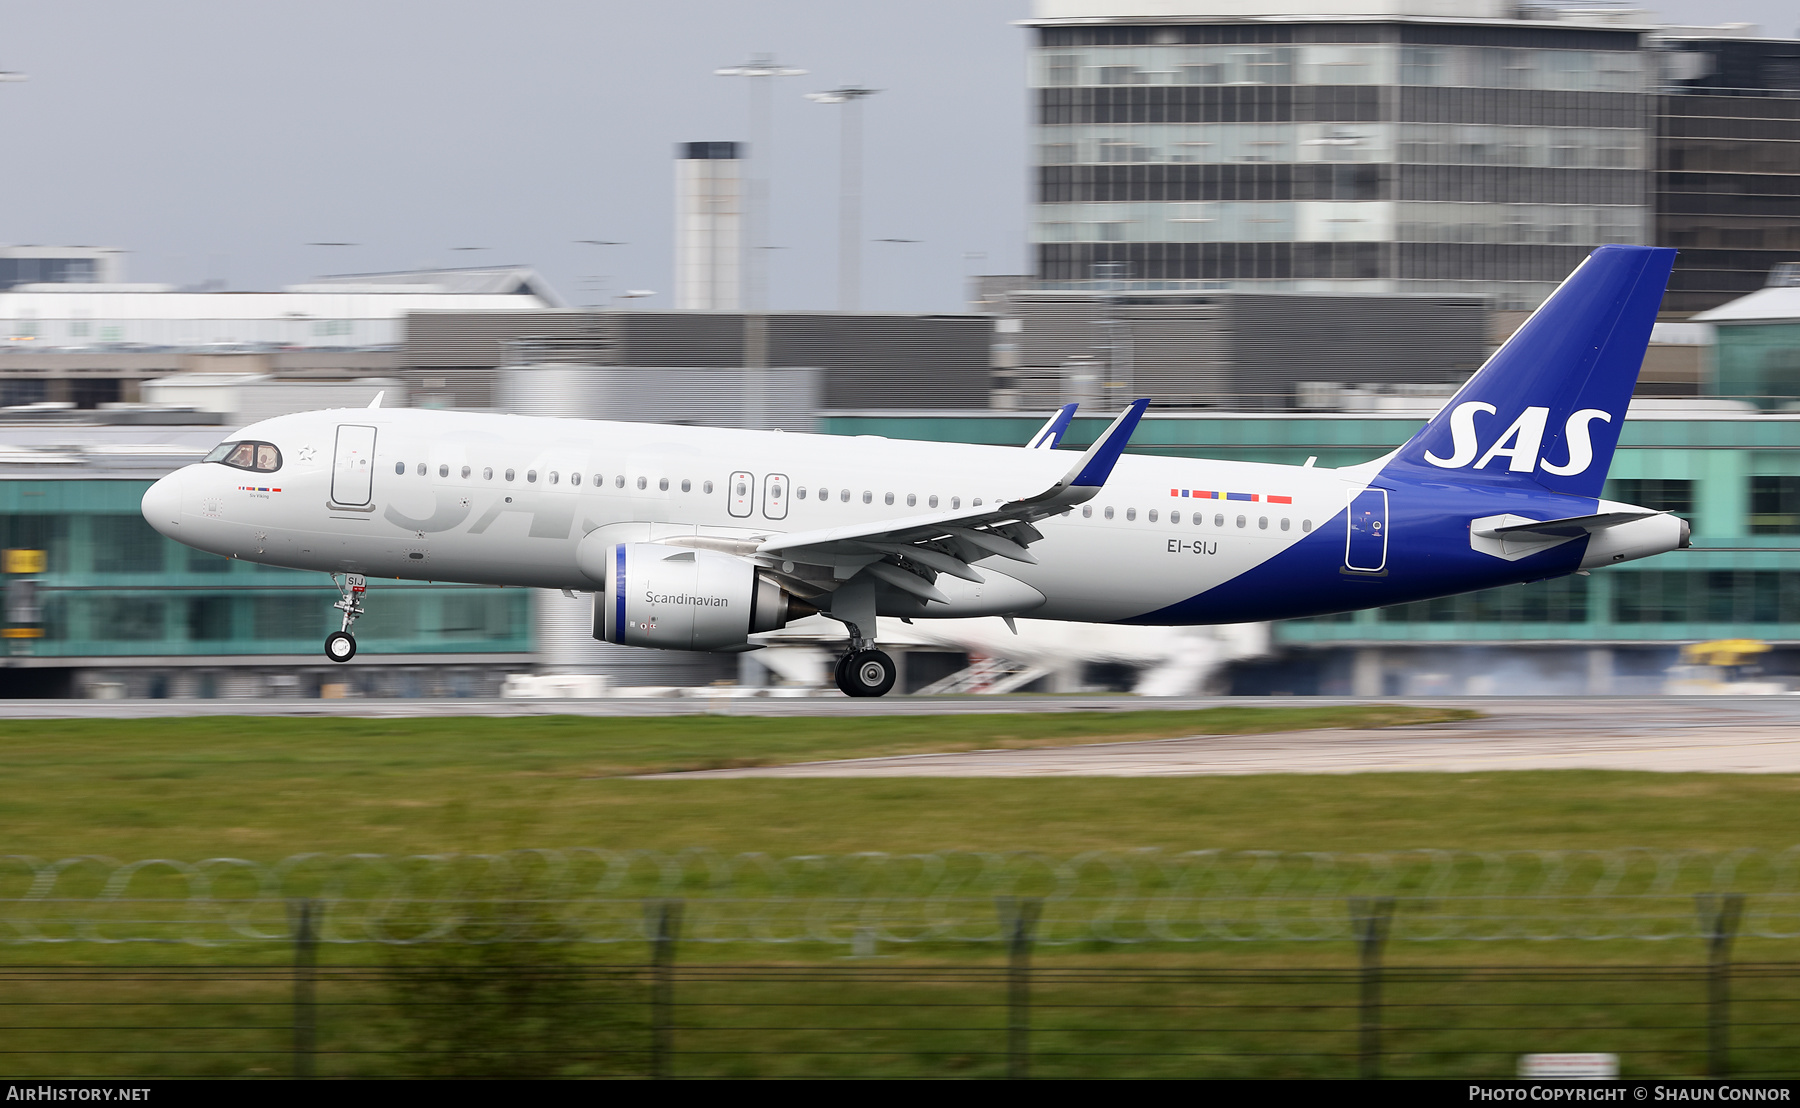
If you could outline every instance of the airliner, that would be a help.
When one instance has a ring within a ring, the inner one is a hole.
[[[593,594],[593,637],[635,647],[726,653],[758,649],[753,637],[817,612],[844,624],[848,640],[835,683],[848,696],[883,696],[895,683],[895,662],[875,642],[878,615],[917,619],[982,616],[1151,625],[1237,623],[1343,612],[1579,573],[1688,546],[1688,523],[1667,513],[1599,498],[1675,254],[1666,248],[1598,247],[1414,437],[1380,459],[1340,468],[1148,457],[1124,451],[1149,402],[1133,401],[1083,454],[1056,448],[1075,408],[1063,408],[1024,448],[379,407],[290,414],[252,424],[145,492],[141,511],[157,531],[197,549],[263,564],[331,574],[343,623],[323,647],[334,663],[355,657],[354,624],[372,603],[369,581],[384,578],[542,588]]]

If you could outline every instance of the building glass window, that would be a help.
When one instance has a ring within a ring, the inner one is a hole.
[[[91,518],[94,561],[93,571],[103,573],[146,573],[161,572],[164,567],[165,540],[139,515],[99,515]]]
[[[1614,479],[1606,483],[1604,498],[1688,517],[1694,513],[1694,481],[1685,479]]]
[[[1578,623],[1587,621],[1589,577],[1570,576],[1551,580],[1510,586],[1379,609],[1379,618],[1384,622],[1413,623]]]
[[[1767,570],[1640,570],[1612,574],[1613,620],[1621,624],[1670,623],[1763,624],[1800,621],[1800,572]]]
[[[1800,477],[1784,476],[1751,476],[1749,530],[1751,534],[1800,534]]]

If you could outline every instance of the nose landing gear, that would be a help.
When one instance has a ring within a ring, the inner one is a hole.
[[[356,652],[356,641],[350,630],[356,620],[366,612],[361,602],[366,590],[366,578],[360,574],[346,574],[342,580],[334,573],[332,579],[342,598],[332,606],[344,613],[341,629],[330,634],[325,641],[324,650],[328,659],[334,662],[341,663],[351,660]]]

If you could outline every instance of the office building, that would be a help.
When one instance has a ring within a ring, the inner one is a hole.
[[[1594,10],[1526,20],[1497,0],[1452,4],[1428,0],[1344,0],[1322,15],[1316,2],[1217,3],[1210,0],[1038,0],[1029,73],[1036,100],[1034,242],[1039,279],[1053,289],[1120,280],[1136,287],[1489,296],[1500,309],[1533,308],[1596,244],[1650,242],[1651,74],[1639,42],[1646,28]]]
[[[1800,262],[1800,41],[1756,37],[1756,27],[1665,29],[1651,37],[1662,78],[1656,101],[1655,243],[1680,248],[1664,309],[1666,315],[1689,315],[1711,309],[1763,287],[1771,272],[1784,263]]]

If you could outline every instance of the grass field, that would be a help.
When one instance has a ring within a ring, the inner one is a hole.
[[[638,780],[635,773],[897,753],[1439,721],[1461,713],[1388,707],[837,719],[229,719],[12,722],[0,736],[7,772],[0,800],[1,855],[278,859],[301,852],[439,853],[582,847],[817,853],[1034,850],[1061,857],[1096,849],[1351,851],[1434,847],[1470,850],[1787,848],[1800,840],[1800,776],[1563,771],[1160,778]],[[1003,953],[992,945],[890,949],[871,963],[842,959],[843,950],[682,944],[677,1074],[1001,1075],[1005,1065]],[[1036,987],[1035,1064],[1043,1076],[1346,1076],[1354,1071],[1354,982],[1312,972],[1354,973],[1352,943],[1196,944],[1183,948],[1044,947],[1034,959],[1047,972],[1105,963],[1094,978],[1045,979]],[[1704,978],[1686,970],[1705,958],[1700,942],[1410,943],[1389,950],[1394,965],[1512,965],[1514,977],[1393,986],[1389,1073],[1504,1076],[1525,1049],[1628,1050],[1627,1073],[1704,1071]],[[293,957],[290,946],[10,946],[10,1016],[43,1025],[0,1049],[0,1072],[287,1074],[292,985],[284,974],[238,981],[226,967],[253,961],[276,971]],[[322,1073],[458,1072],[442,1051],[443,1034],[489,1035],[486,1025],[449,1029],[409,1026],[400,1014],[407,993],[378,975],[392,948],[362,944],[321,950],[328,973],[377,973],[362,983],[321,981]],[[1788,1027],[1800,978],[1741,983],[1740,1071],[1800,1055],[1800,1029]],[[615,999],[630,1012],[612,1031],[638,1073],[645,1062],[647,985],[638,978]],[[543,955],[575,964],[642,963],[642,943],[623,943]],[[1565,972],[1642,963],[1685,977],[1576,980]],[[1790,941],[1740,941],[1740,960],[1800,962]],[[550,1073],[620,1072],[572,1050]],[[85,981],[33,975],[79,965],[126,976]],[[462,987],[457,965],[478,948],[448,948],[443,988]],[[1132,968],[1190,976],[1131,984],[1117,975]],[[810,967],[852,974],[809,982],[780,976]],[[1562,967],[1538,984],[1516,974],[1533,964]],[[424,1063],[406,1060],[421,1035],[438,1043]],[[564,1009],[572,1002],[553,989],[528,1003]],[[734,959],[767,982],[720,976]],[[163,983],[142,975],[157,963],[180,964]],[[532,1041],[507,1066],[547,1056]]]
[[[1639,774],[1592,771],[1157,778],[725,780],[634,780],[621,775],[650,771],[865,755],[1146,737],[1425,722],[1457,713],[1396,707],[816,719],[587,719],[581,718],[365,720],[214,718],[179,720],[14,722],[3,734],[7,785],[0,793],[1,852],[57,857],[93,853],[121,858],[237,856],[266,861],[305,851],[472,852],[532,847],[683,848],[809,853],[967,849],[1071,853],[1100,848],[1351,850],[1410,848],[1785,848],[1800,840],[1800,778],[1774,775]]]

